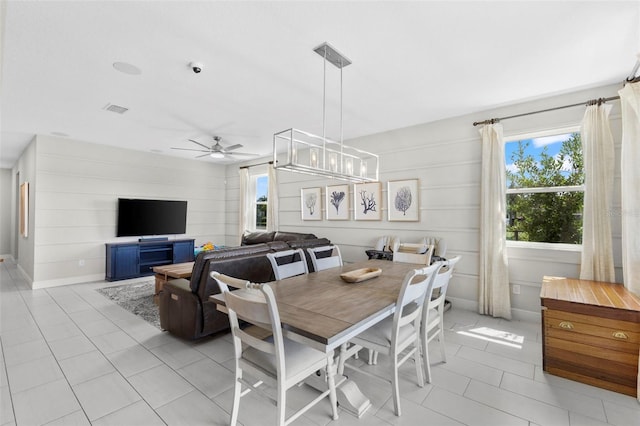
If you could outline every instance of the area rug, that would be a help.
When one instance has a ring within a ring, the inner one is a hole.
[[[153,280],[149,282],[142,282],[115,286],[97,289],[97,291],[112,300],[120,306],[145,320],[160,329],[160,324],[158,307],[154,302],[153,298],[155,291],[155,284]]]

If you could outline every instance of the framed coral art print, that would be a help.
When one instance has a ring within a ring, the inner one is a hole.
[[[388,181],[388,221],[419,221],[419,183],[418,179],[410,179],[412,180]]]
[[[326,200],[326,216],[327,220],[349,220],[349,185],[346,184],[342,185],[327,186],[325,194]]]
[[[313,188],[305,188],[301,190],[301,204],[302,220],[322,220],[321,187],[315,187]]]
[[[381,220],[381,212],[382,208],[381,195],[381,182],[372,182],[368,183],[354,184],[354,190],[353,194],[354,202],[354,216],[355,220]]]

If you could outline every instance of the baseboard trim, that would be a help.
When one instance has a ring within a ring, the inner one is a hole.
[[[520,309],[516,309],[512,308],[511,311],[512,316],[512,320],[521,321],[536,322],[541,323],[541,315],[539,310],[534,312]],[[452,307],[456,309],[461,309],[476,312],[478,312],[478,303],[474,301],[452,297],[447,296],[447,299],[451,301]]]

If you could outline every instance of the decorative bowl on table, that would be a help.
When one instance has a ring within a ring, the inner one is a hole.
[[[350,272],[342,273],[340,276],[342,280],[348,283],[356,283],[371,279],[379,276],[383,271],[379,268],[360,268]]]

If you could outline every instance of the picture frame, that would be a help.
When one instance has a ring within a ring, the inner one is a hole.
[[[326,186],[325,192],[326,204],[325,210],[327,220],[349,220],[349,184],[338,185]]]
[[[315,187],[311,188],[303,188],[301,191],[301,218],[306,221],[317,220],[322,220],[322,212],[321,191],[321,187]]]
[[[410,179],[408,180],[389,181],[387,189],[388,221],[419,221],[420,204],[419,199],[419,179]]]
[[[27,238],[29,225],[28,223],[29,219],[29,182],[23,182],[20,186],[19,224],[19,232],[22,237]]]
[[[355,220],[364,221],[370,221],[381,220],[382,202],[381,194],[382,184],[379,182],[369,182],[367,183],[358,183],[354,184],[353,196],[354,216]]]

